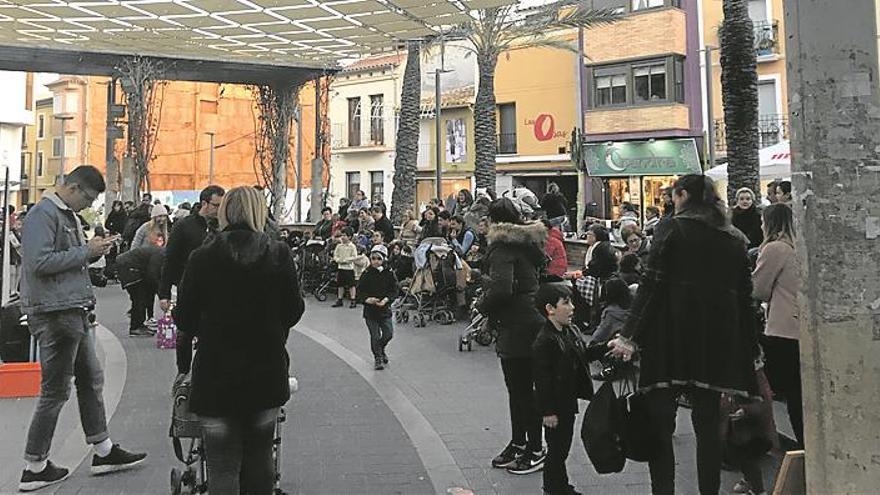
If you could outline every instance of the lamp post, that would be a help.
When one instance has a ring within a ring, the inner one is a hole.
[[[441,146],[442,137],[441,102],[442,97],[441,84],[441,74],[453,71],[445,70],[445,45],[441,37],[440,51],[440,63],[435,72],[435,139],[436,143],[435,154],[435,169],[436,195],[437,199],[442,200],[442,178],[443,148]]]
[[[705,64],[706,93],[707,97],[706,111],[707,125],[706,123],[707,133],[708,170],[714,168],[716,159],[715,156],[715,139],[714,116],[713,85],[712,60],[712,52],[718,50],[718,47],[710,46],[707,45],[704,50]]]

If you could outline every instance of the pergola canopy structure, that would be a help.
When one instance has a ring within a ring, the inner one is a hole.
[[[340,61],[396,48],[401,41],[434,36],[445,26],[460,24],[472,11],[516,3],[515,0],[104,0],[0,0],[0,69],[55,72],[78,74],[111,74],[119,57],[137,55],[168,59],[167,77],[173,79],[251,83],[274,79],[311,78],[322,71],[337,69]]]

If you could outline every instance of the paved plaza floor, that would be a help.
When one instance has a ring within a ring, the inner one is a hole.
[[[290,336],[291,373],[299,379],[300,389],[286,406],[288,421],[284,424],[282,486],[289,494],[400,494],[467,493],[464,489],[480,494],[540,494],[541,474],[517,476],[490,467],[490,460],[510,439],[507,399],[499,363],[492,348],[476,346],[472,352],[458,352],[457,339],[463,325],[415,327],[411,324],[395,325],[395,337],[387,349],[391,364],[385,371],[373,371],[368,334],[359,309],[333,308],[310,297],[303,319]],[[154,339],[127,337],[127,298],[118,285],[99,290],[99,342],[107,376],[106,397],[112,438],[127,448],[149,452],[147,463],[131,471],[102,477],[88,475],[90,455],[78,426],[75,400],[64,407],[51,458],[75,471],[65,483],[36,493],[83,494],[158,494],[170,492],[169,472],[177,463],[168,435],[171,384],[176,373],[174,351],[156,349]],[[650,494],[650,481],[646,464],[628,462],[623,473],[598,476],[589,464],[580,441],[576,437],[568,464],[571,480],[586,494]],[[21,469],[21,449],[35,399],[0,399],[0,493],[14,492]],[[676,437],[677,493],[696,494],[695,442],[688,410],[680,409]],[[771,483],[779,457],[767,456],[764,461],[766,482]],[[722,493],[728,493],[739,473],[724,472]]]

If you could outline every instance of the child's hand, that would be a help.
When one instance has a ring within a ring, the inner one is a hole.
[[[372,305],[376,305],[379,301],[377,298],[373,297],[369,297],[365,299],[365,303],[368,304]]]
[[[543,426],[552,429],[557,427],[558,425],[558,417],[555,415],[551,415],[549,416],[544,416],[543,419]]]

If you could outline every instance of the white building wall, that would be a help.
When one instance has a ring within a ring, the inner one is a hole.
[[[10,191],[18,191],[21,178],[21,156],[22,128],[33,123],[33,113],[27,110],[26,93],[26,73],[18,72],[0,71],[0,125],[0,180],[4,179],[7,168],[9,170],[10,180],[14,184],[10,187]],[[16,202],[14,198],[10,198],[10,203]]]

